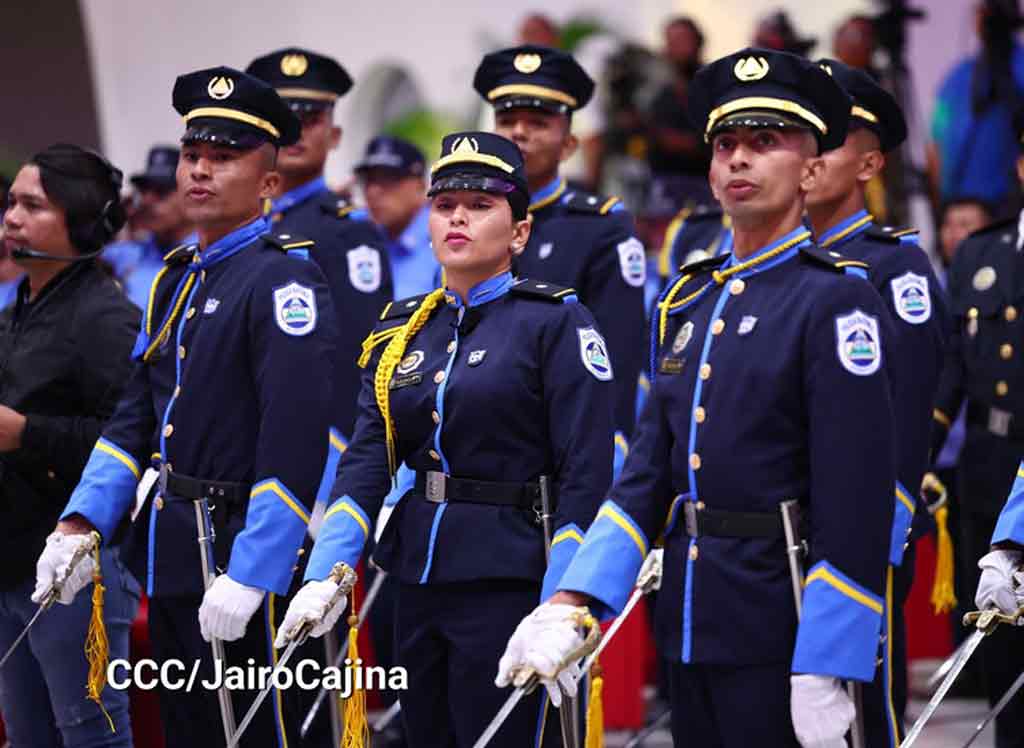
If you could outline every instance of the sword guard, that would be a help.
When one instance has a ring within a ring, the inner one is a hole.
[[[995,608],[990,608],[983,611],[973,611],[964,615],[963,626],[972,626],[986,634],[991,633],[999,624],[1019,625],[1019,621],[1024,617],[1024,605],[1014,613],[1008,615]]]
[[[555,677],[567,666],[575,661],[583,659],[596,650],[601,640],[602,634],[600,626],[597,621],[584,606],[574,610],[569,619],[577,628],[585,631],[581,644],[562,659],[551,678]],[[513,686],[522,689],[528,694],[536,687],[540,680],[540,676],[532,668],[524,667],[518,671],[513,679]]]

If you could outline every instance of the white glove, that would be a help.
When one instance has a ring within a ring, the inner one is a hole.
[[[1024,572],[1020,571],[1021,555],[1020,551],[994,550],[979,559],[978,566],[982,570],[975,598],[975,603],[980,611],[995,607],[1005,614],[1014,614],[1024,602]]]
[[[854,705],[838,679],[828,676],[802,674],[791,676],[791,695],[790,704],[792,721],[797,738],[802,748],[846,748],[844,737],[856,716]]]
[[[37,562],[36,569],[36,584],[30,600],[40,605],[55,586],[60,588],[59,603],[69,606],[77,593],[91,582],[95,565],[91,554],[82,557],[72,570],[68,568],[76,552],[90,541],[90,535],[86,533],[78,534],[66,534],[55,530],[47,537],[44,549]]]
[[[375,543],[379,544],[381,538],[385,528],[394,510],[395,505],[384,504],[378,514],[375,529]]]
[[[538,607],[520,623],[510,639],[505,652],[499,662],[499,668],[495,683],[499,687],[505,687],[512,683],[519,687],[525,679],[524,670],[531,669],[536,672],[548,692],[552,704],[557,708],[562,702],[562,691],[559,684],[569,698],[577,694],[577,682],[581,675],[579,659],[569,664],[565,664],[571,653],[582,647],[583,641],[571,616],[579,609],[572,605],[544,603]]]
[[[663,565],[664,548],[655,548],[648,553],[639,571],[637,578],[637,583],[640,584],[644,583],[648,577],[653,577],[654,581],[650,589],[654,591],[660,590]]]
[[[338,584],[330,578],[322,581],[309,581],[296,594],[288,608],[274,643],[275,648],[282,648],[288,644],[292,635],[302,623],[309,621],[314,623],[310,636],[319,637],[332,630],[347,606],[347,596],[342,595],[333,607],[328,608],[332,597],[338,589]]]
[[[232,579],[226,574],[220,574],[206,591],[199,609],[198,618],[203,639],[208,642],[215,638],[224,641],[234,641],[243,637],[249,620],[261,605],[265,594],[264,590],[239,583]]]

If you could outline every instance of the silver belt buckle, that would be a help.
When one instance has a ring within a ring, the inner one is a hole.
[[[988,417],[988,430],[993,434],[1002,437],[1007,437],[1009,432],[1010,423],[1012,418],[1012,413],[995,407],[990,407]]]
[[[683,505],[685,529],[687,534],[690,538],[695,538],[699,537],[697,515],[698,511],[694,502],[690,501],[684,501]]]
[[[425,496],[427,500],[436,503],[441,503],[446,501],[446,474],[438,471],[426,471]]]

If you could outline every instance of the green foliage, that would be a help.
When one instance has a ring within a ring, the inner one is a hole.
[[[427,109],[416,109],[386,124],[382,130],[387,134],[402,138],[413,143],[422,150],[430,161],[436,156],[443,136],[463,128],[457,117]]]

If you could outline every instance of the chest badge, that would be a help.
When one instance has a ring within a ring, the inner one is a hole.
[[[995,270],[992,266],[985,266],[976,271],[972,279],[972,285],[975,290],[980,291],[986,291],[993,286],[997,278],[997,274]]]
[[[742,318],[737,331],[737,335],[744,336],[753,331],[758,321],[757,316],[745,315]]]
[[[203,311],[204,315],[210,315],[216,312],[220,304],[220,300],[215,298],[207,298]]]
[[[414,371],[423,363],[425,357],[423,350],[415,350],[404,357],[396,368],[396,373],[400,375],[404,375]]]
[[[469,354],[468,361],[468,366],[475,367],[482,363],[486,355],[487,351],[485,350],[474,350]]]
[[[553,251],[554,247],[553,242],[546,242],[541,244],[538,251],[538,258],[542,260],[550,257]]]
[[[692,321],[687,321],[680,329],[677,333],[672,345],[672,352],[676,355],[680,354],[686,347],[692,336],[694,325]]]

